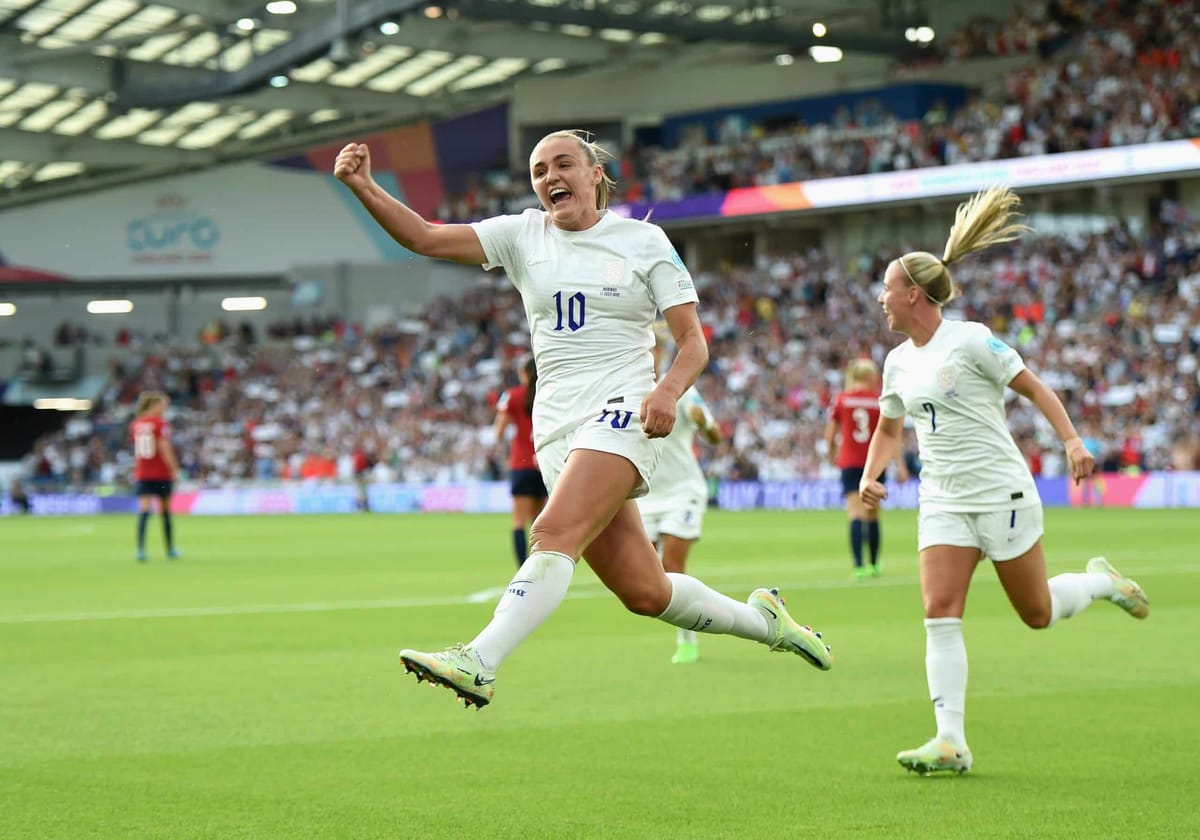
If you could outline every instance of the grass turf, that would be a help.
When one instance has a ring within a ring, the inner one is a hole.
[[[585,567],[578,571],[567,603],[504,665],[492,707],[465,713],[445,689],[420,686],[396,664],[398,647],[434,648],[469,638],[490,616],[496,590],[512,573],[507,517],[421,516],[185,518],[175,524],[184,560],[166,563],[152,522],[150,564],[132,562],[133,518],[8,519],[0,532],[0,837],[692,838],[745,837],[1180,837],[1200,835],[1200,815],[1189,805],[1200,739],[1199,521],[1194,511],[1047,510],[1050,573],[1078,569],[1097,552],[1143,583],[1154,603],[1150,620],[1138,623],[1107,603],[1043,633],[1022,627],[986,566],[976,576],[964,625],[972,669],[966,721],[977,768],[963,778],[906,775],[893,755],[931,735],[912,511],[884,515],[884,577],[852,582],[842,513],[711,513],[691,566],[695,574],[739,599],[756,585],[780,585],[797,617],[825,631],[838,659],[829,674],[735,638],[702,637],[700,663],[672,667],[673,628],[626,614]]]

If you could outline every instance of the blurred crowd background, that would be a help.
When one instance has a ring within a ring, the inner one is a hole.
[[[368,480],[440,481],[503,478],[506,448],[491,432],[496,395],[516,381],[516,370],[528,351],[527,327],[518,297],[504,277],[481,272],[477,288],[437,299],[416,317],[369,331],[334,314],[274,323],[260,332],[250,325],[215,320],[198,336],[174,338],[125,330],[109,337],[65,321],[52,339],[58,348],[85,344],[112,352],[109,382],[91,414],[38,441],[22,466],[23,481],[41,490],[120,485],[130,479],[127,427],[138,392],[154,387],[170,394],[177,447],[187,480],[213,486],[241,480]],[[613,166],[624,200],[662,201],[738,187],[1107,147],[1200,135],[1200,12],[1193,2],[1055,2],[1025,2],[1003,21],[975,20],[939,41],[929,63],[1026,53],[1036,57],[957,109],[935,104],[920,120],[899,121],[882,100],[865,101],[824,124],[724,122],[719,137],[685,136],[679,146],[622,148]],[[947,316],[980,320],[1020,351],[1029,366],[1061,394],[1103,470],[1200,470],[1200,219],[1168,200],[1142,230],[1115,221],[1107,230],[1032,236],[954,267],[964,295],[948,307]],[[876,296],[885,265],[905,250],[940,248],[939,242],[897,242],[887,249],[850,254],[815,248],[762,256],[752,265],[695,269],[712,361],[698,386],[724,427],[725,443],[703,454],[709,475],[727,479],[796,479],[828,475],[820,430],[848,360],[867,355],[880,362],[899,337],[888,333]],[[525,173],[485,172],[441,208],[442,218],[461,220],[521,210],[532,203]],[[1012,401],[1011,427],[1035,474],[1056,477],[1065,469],[1060,445],[1034,409]],[[22,361],[34,369],[45,360],[32,343]]]
[[[176,443],[187,478],[209,486],[242,479],[341,479],[428,481],[502,478],[506,448],[491,433],[495,401],[501,389],[516,384],[516,370],[528,351],[527,327],[518,296],[503,276],[481,273],[478,287],[458,296],[439,298],[414,319],[368,331],[334,317],[275,324],[264,334],[220,324],[212,330],[223,338],[174,343],[163,336],[123,335],[124,353],[90,419],[72,421],[62,432],[40,440],[26,460],[25,474],[36,486],[60,488],[119,483],[129,477],[127,426],[136,396],[144,388],[162,389],[172,397]],[[1062,395],[1087,444],[1105,470],[1200,469],[1200,222],[1168,207],[1173,220],[1161,219],[1139,237],[1120,225],[1096,234],[1030,237],[1015,246],[966,260],[953,271],[965,294],[948,306],[946,316],[981,320],[1020,351],[1029,366]],[[809,479],[826,473],[821,428],[847,362],[862,355],[880,362],[901,337],[888,331],[876,298],[885,264],[916,243],[901,244],[895,249],[842,258],[818,250],[764,257],[755,266],[697,272],[702,319],[710,341],[711,364],[697,385],[724,427],[726,442],[703,455],[710,476],[729,479]],[[1057,438],[1032,407],[1014,399],[1009,412],[1014,433],[1036,475],[1061,475],[1065,467]]]
[[[880,98],[839,109],[831,122],[812,125],[780,118],[755,123],[733,116],[723,121],[717,137],[701,131],[691,133],[676,147],[630,145],[611,164],[621,201],[670,201],[697,194],[815,179],[1084,150],[1200,136],[1200,14],[1195,3],[1172,0],[1070,2],[1033,0],[1020,5],[1004,20],[976,19],[943,40],[922,64],[959,62],[974,58],[1029,53],[1036,59],[1007,72],[956,110],[936,101],[920,119],[901,121]],[[536,205],[524,171],[482,173],[465,192],[443,202],[438,215],[447,220],[467,220],[521,210]]]

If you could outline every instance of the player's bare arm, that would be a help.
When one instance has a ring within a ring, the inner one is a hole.
[[[1051,425],[1064,444],[1072,477],[1076,483],[1092,475],[1095,466],[1094,457],[1083,444],[1065,408],[1057,394],[1029,370],[1025,368],[1010,381],[1009,387],[1033,403]]]
[[[178,477],[179,473],[179,464],[172,444],[169,439],[165,438],[159,441],[159,446],[162,458],[171,473],[172,477]]]
[[[654,388],[643,400],[640,413],[643,429],[647,436],[653,438],[666,436],[674,426],[677,400],[696,380],[708,362],[708,349],[699,320],[696,303],[684,303],[669,308],[663,313],[678,350],[670,368]]]
[[[881,474],[887,463],[894,458],[900,444],[903,428],[903,416],[895,418],[881,416],[871,440],[859,490],[862,503],[869,509],[877,507],[887,496],[887,488],[882,482],[871,478]]]
[[[835,420],[831,417],[826,424],[824,432],[824,438],[827,449],[827,455],[828,463],[832,466],[837,466],[837,453],[836,440],[837,425]]]
[[[334,175],[350,189],[379,225],[396,241],[407,249],[423,256],[479,266],[486,261],[486,256],[477,234],[469,224],[433,224],[386,192],[371,178],[369,150],[365,144],[349,143],[341,150],[334,163]]]

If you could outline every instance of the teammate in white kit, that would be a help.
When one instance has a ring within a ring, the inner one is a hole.
[[[701,536],[702,523],[708,500],[708,486],[694,451],[694,441],[697,433],[714,446],[721,441],[721,432],[706,403],[693,385],[678,401],[675,425],[665,440],[660,461],[651,479],[649,493],[636,501],[648,536],[658,546],[664,569],[670,573],[686,574],[686,564],[691,547]],[[699,658],[697,635],[693,630],[680,627],[676,630],[677,645],[671,663],[686,664],[696,662]],[[666,337],[659,334],[655,349],[655,367],[659,368]]]
[[[943,320],[941,307],[958,294],[947,267],[966,254],[1019,237],[1026,228],[1011,221],[1020,199],[1006,188],[992,187],[959,206],[942,258],[926,252],[909,252],[888,265],[880,298],[890,328],[909,337],[885,359],[880,421],[872,438],[860,491],[864,505],[875,508],[888,495],[884,484],[870,478],[879,475],[899,444],[906,413],[915,425],[921,462],[918,531],[920,574],[927,636],[926,675],[937,722],[937,735],[920,747],[897,754],[901,766],[924,773],[941,770],[964,772],[973,764],[963,728],[968,662],[962,632],[962,618],[970,579],[981,557],[990,557],[1011,604],[1025,624],[1039,630],[1078,613],[1098,598],[1110,600],[1138,619],[1148,616],[1149,603],[1139,585],[1119,574],[1103,557],[1091,558],[1084,573],[1060,574],[1048,581],[1042,545],[1043,511],[1033,478],[1006,425],[1004,394],[1006,385],[1035,404],[1064,443],[1072,477],[1077,482],[1093,474],[1094,460],[1082,443],[1059,397],[1025,366],[1018,354],[979,323]]]
[[[401,661],[418,678],[448,686],[469,706],[481,707],[492,700],[496,668],[562,603],[580,555],[630,611],[703,632],[728,633],[796,653],[825,671],[833,660],[820,635],[790,619],[776,590],[758,589],[742,604],[685,575],[665,573],[644,529],[633,499],[644,494],[676,415],[676,403],[707,363],[707,348],[696,310],[697,298],[690,275],[660,228],[607,211],[610,182],[602,166],[604,151],[575,132],[553,132],[536,144],[529,161],[532,186],[544,209],[488,219],[474,224],[432,224],[385,192],[370,177],[368,148],[354,142],[342,148],[333,170],[395,241],[421,255],[488,267],[501,266],[521,294],[528,319],[539,380],[532,421],[539,466],[551,495],[530,531],[530,555],[506,589],[489,624],[470,643],[435,653],[401,650]],[[679,350],[671,368],[656,382],[650,352],[654,342],[652,322],[661,309]]]

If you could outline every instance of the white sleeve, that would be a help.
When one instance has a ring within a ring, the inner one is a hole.
[[[966,354],[978,367],[985,379],[1002,387],[1007,386],[1009,382],[1023,370],[1025,366],[1019,354],[1002,340],[996,337],[982,324],[979,329],[971,331],[970,336],[965,345]]]
[[[898,373],[893,359],[895,351],[891,351],[885,359],[882,376],[882,391],[879,398],[880,415],[893,419],[901,417],[906,413],[902,397],[899,391],[898,378]]]
[[[524,215],[502,215],[471,223],[481,243],[487,260],[483,265],[486,270],[502,266],[511,278],[515,266],[519,266],[519,250],[517,245],[518,237],[525,223]]]
[[[652,231],[649,244],[644,255],[646,277],[651,297],[660,311],[665,312],[669,308],[682,304],[699,302],[692,278],[682,260],[661,228],[651,225]]]

